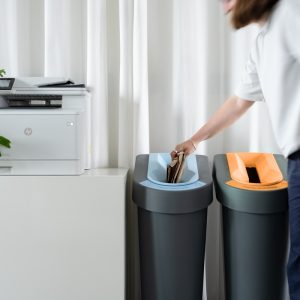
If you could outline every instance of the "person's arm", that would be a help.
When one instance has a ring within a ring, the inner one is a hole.
[[[177,152],[183,151],[188,155],[195,151],[199,143],[213,136],[236,121],[240,117],[257,101],[264,101],[264,96],[261,87],[256,65],[258,46],[258,37],[250,52],[249,57],[246,63],[244,72],[243,72],[240,83],[233,96],[227,99],[224,103],[208,121],[205,125],[198,130],[191,138],[175,147],[175,151],[171,151],[171,156],[175,157]]]
[[[254,101],[250,101],[241,99],[237,96],[230,96],[224,103],[215,113],[208,121],[205,125],[200,128],[191,138],[184,142],[176,146],[174,151],[170,154],[174,157],[176,155],[176,151],[179,152],[184,151],[186,155],[193,153],[196,149],[199,143],[215,135],[222,130],[235,122],[239,118],[253,105]]]

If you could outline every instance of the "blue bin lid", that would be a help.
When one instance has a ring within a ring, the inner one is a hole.
[[[195,155],[189,155],[185,160],[184,168],[182,177],[180,183],[170,183],[166,182],[167,172],[167,167],[171,161],[171,157],[169,153],[150,153],[149,156],[148,166],[147,179],[154,183],[159,185],[170,186],[180,186],[189,185],[194,183],[199,180],[199,176],[197,163]]]
[[[134,202],[141,208],[152,212],[174,214],[179,214],[195,212],[207,208],[212,201],[212,183],[211,172],[209,168],[208,157],[201,155],[191,155],[187,157],[184,173],[182,178],[182,182],[175,184],[166,183],[167,164],[172,160],[168,153],[156,153],[152,154],[137,155],[133,177],[133,190],[132,197]]]

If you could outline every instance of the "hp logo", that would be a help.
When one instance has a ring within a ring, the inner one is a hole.
[[[33,133],[32,128],[25,128],[24,133],[27,137],[28,136],[32,135],[32,131]]]

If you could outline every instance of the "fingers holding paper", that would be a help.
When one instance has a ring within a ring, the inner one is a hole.
[[[177,153],[184,152],[185,156],[187,156],[191,154],[196,150],[196,146],[192,139],[190,139],[182,143],[177,145],[173,151],[171,153],[171,157],[173,158],[177,156]]]

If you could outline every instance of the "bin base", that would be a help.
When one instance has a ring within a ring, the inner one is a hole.
[[[235,300],[280,300],[284,299],[284,290],[286,274],[286,269],[288,238],[288,213],[264,214],[251,214],[232,210],[223,206],[223,229],[226,291],[226,299]]]
[[[202,299],[204,261],[206,230],[207,208],[194,213],[184,214],[167,214],[155,213],[139,208],[138,211],[140,248],[141,280],[142,300],[198,300]]]

